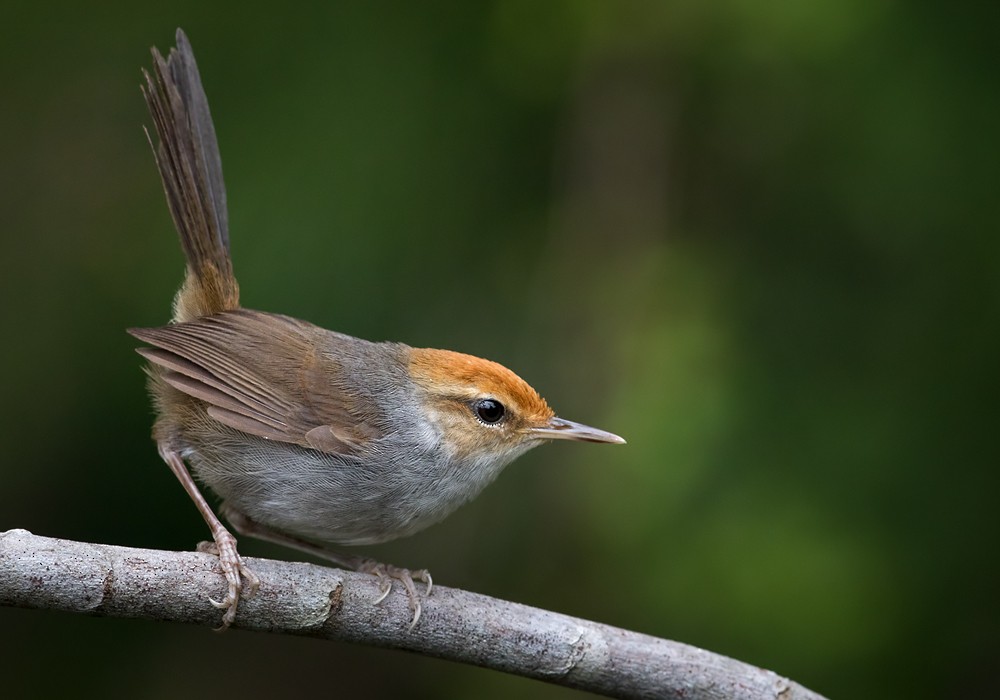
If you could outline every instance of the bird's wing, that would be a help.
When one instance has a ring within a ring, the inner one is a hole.
[[[350,454],[382,435],[382,412],[375,399],[345,384],[345,372],[333,353],[320,351],[319,336],[323,329],[283,316],[239,309],[158,328],[129,329],[128,333],[152,346],[137,351],[160,369],[163,381],[183,393],[207,403],[207,414],[224,425],[260,437],[299,445],[334,454]],[[341,336],[344,342],[364,343]]]

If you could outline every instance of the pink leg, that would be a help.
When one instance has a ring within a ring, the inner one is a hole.
[[[215,607],[225,610],[219,630],[224,630],[234,621],[240,596],[245,582],[249,587],[247,594],[252,595],[259,587],[259,578],[245,567],[236,549],[237,541],[216,516],[196,485],[180,455],[163,444],[158,442],[159,454],[168,465],[198,509],[210,529],[215,544],[207,547],[199,546],[199,551],[211,551],[218,556],[220,565],[228,583],[227,596],[221,601],[209,600]]]

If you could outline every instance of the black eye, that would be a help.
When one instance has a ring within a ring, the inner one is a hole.
[[[484,399],[477,401],[474,405],[474,410],[478,418],[483,422],[487,424],[495,424],[501,421],[505,415],[505,407],[498,401],[491,399]]]

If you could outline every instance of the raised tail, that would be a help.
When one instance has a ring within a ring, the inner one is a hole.
[[[165,60],[156,48],[152,48],[153,73],[143,70],[146,83],[143,90],[159,141],[153,148],[171,214],[178,232],[187,263],[187,278],[174,299],[174,322],[181,322],[239,307],[239,293],[230,258],[226,198],[220,157],[213,123],[192,49],[184,31],[177,29],[176,46]]]

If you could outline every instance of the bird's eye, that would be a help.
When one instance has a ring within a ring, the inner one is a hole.
[[[504,418],[506,411],[502,403],[493,399],[483,399],[476,402],[473,407],[476,415],[481,422],[492,425],[498,423]]]

